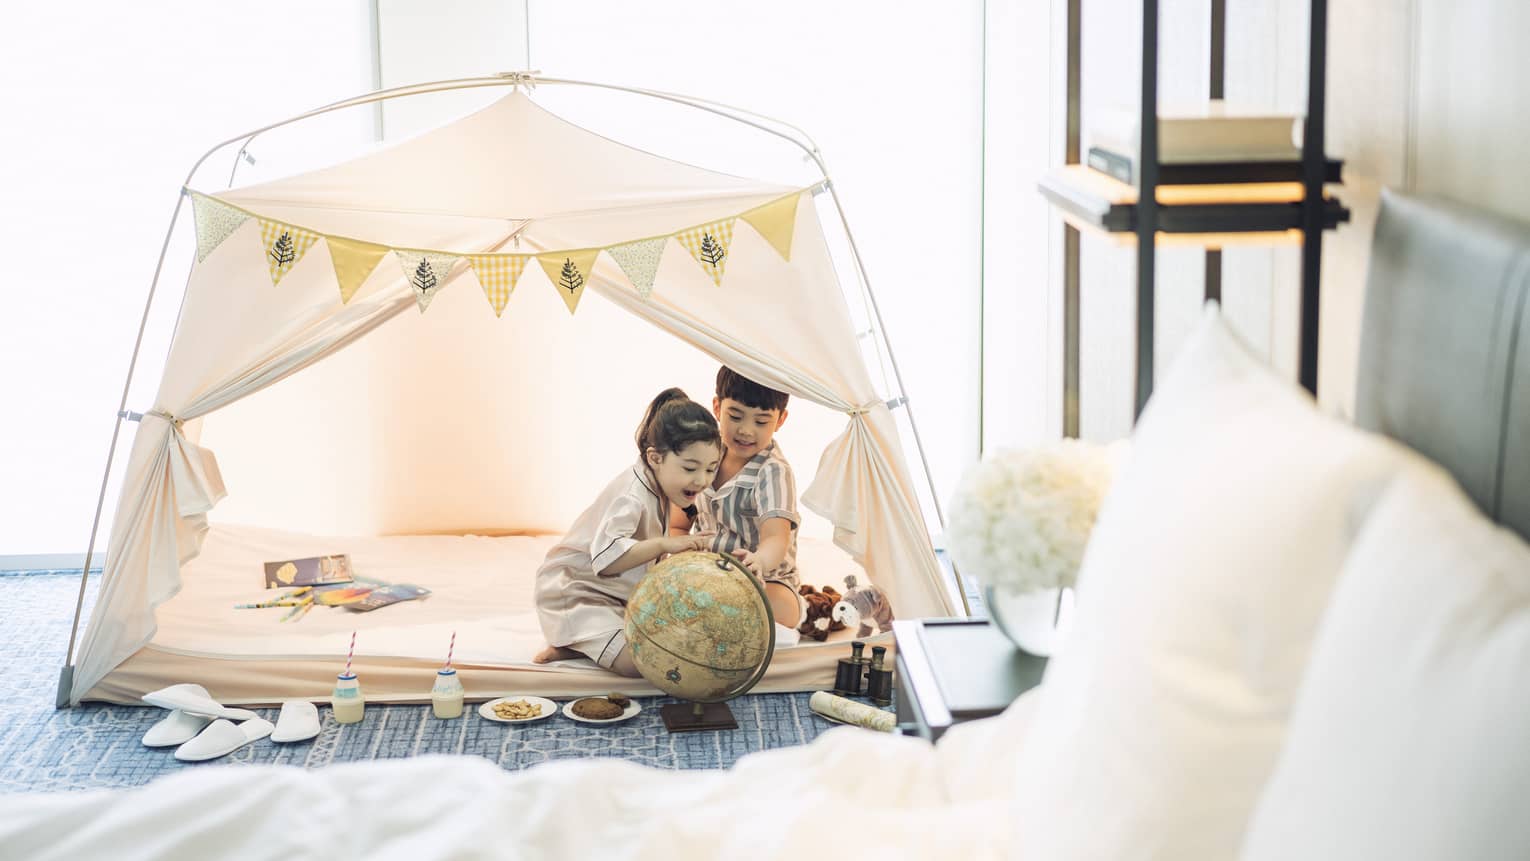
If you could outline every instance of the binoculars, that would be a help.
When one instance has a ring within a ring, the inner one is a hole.
[[[865,696],[875,705],[886,706],[892,703],[892,670],[884,668],[885,646],[875,646],[872,650],[872,657],[868,660],[863,654],[865,644],[860,641],[852,641],[852,657],[839,659],[836,674],[834,694],[849,697]]]

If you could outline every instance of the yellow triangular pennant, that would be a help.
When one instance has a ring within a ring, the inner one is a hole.
[[[582,249],[537,256],[537,260],[572,314],[576,309],[588,280],[595,260],[601,249]]]
[[[501,316],[524,268],[527,260],[527,255],[493,254],[467,255],[466,256],[491,305],[494,309],[497,317]]]
[[[395,254],[412,289],[415,293],[420,311],[423,313],[437,293],[446,285],[449,271],[459,258],[458,256],[428,251],[403,251],[395,250]]]
[[[196,260],[199,264],[230,235],[250,218],[250,214],[199,193],[191,192],[197,240]]]
[[[798,204],[801,196],[800,192],[764,205],[744,213],[739,217],[756,229],[778,252],[785,259],[789,261]]]
[[[273,285],[277,285],[280,281],[303,257],[306,253],[320,238],[319,234],[291,225],[259,218],[260,227],[269,270]]]
[[[712,278],[717,286],[721,285],[731,242],[735,218],[731,218],[678,232],[675,237],[692,255]]]
[[[642,297],[647,299],[651,294],[664,247],[668,237],[650,238],[607,248],[607,252],[627,276]]]
[[[370,275],[389,250],[386,246],[341,237],[325,236],[343,304],[347,303]]]

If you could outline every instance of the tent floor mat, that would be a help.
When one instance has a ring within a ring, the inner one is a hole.
[[[199,683],[225,704],[263,705],[298,699],[326,702],[355,634],[354,666],[368,702],[425,703],[449,644],[469,698],[483,700],[503,695],[578,696],[619,691],[637,696],[661,693],[641,679],[624,679],[583,660],[537,665],[530,660],[545,644],[533,601],[535,572],[559,536],[319,536],[234,524],[213,524],[200,554],[182,567],[180,591],[156,610],[157,629],[151,641],[120,664],[84,695],[83,700],[136,704],[143,694],[177,683]],[[288,608],[238,609],[236,605],[264,600],[275,592],[262,589],[265,562],[325,554],[349,553],[356,576],[426,587],[429,597],[359,613],[339,607],[317,607],[287,623]],[[851,630],[834,632],[826,643],[810,642],[777,650],[758,692],[810,691],[832,687],[837,659],[850,655]],[[864,573],[849,556],[826,540],[800,539],[798,560],[805,582],[843,586],[844,576]],[[890,643],[890,634],[872,640]]]

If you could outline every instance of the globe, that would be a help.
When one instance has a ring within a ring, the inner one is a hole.
[[[715,553],[692,551],[676,554],[651,567],[628,601],[624,629],[635,665],[646,680],[667,694],[697,704],[690,716],[702,722],[702,703],[719,703],[748,691],[764,674],[774,649],[774,620],[760,583],[735,560]],[[711,713],[720,716],[726,706]]]

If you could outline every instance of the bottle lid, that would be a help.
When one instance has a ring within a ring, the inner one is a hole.
[[[438,671],[438,675],[448,676],[455,675],[456,672],[454,668],[443,668]]]
[[[343,672],[337,675],[337,679],[341,681],[354,681],[357,677],[354,672]]]

